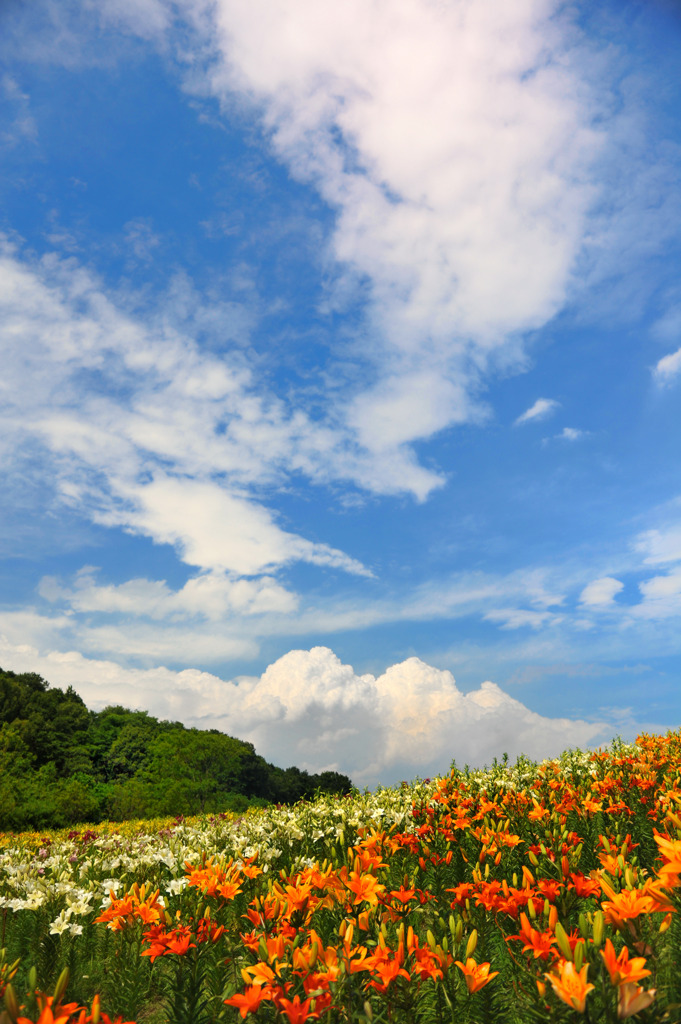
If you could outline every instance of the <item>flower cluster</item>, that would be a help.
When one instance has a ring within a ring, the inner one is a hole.
[[[48,933],[62,961],[80,962],[93,990],[79,997],[82,1003],[103,985],[115,1012],[148,1016],[148,1006],[163,1005],[167,1022],[201,1024],[219,1020],[343,1021],[494,1020],[502,1024],[575,1021],[670,1020],[681,997],[681,925],[681,734],[640,737],[635,744],[616,743],[601,752],[571,751],[554,761],[499,763],[484,771],[451,771],[447,777],[345,798],[322,797],[317,801],[219,820],[160,823],[155,831],[103,828],[68,836],[6,837],[0,848],[0,910],[11,956],[24,956]],[[69,1021],[90,1020],[85,1009],[69,1005]],[[53,1002],[35,1010],[56,1020]],[[112,985],[117,971],[125,986]]]

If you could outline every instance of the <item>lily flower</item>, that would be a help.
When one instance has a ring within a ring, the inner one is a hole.
[[[559,973],[548,973],[544,975],[552,986],[557,996],[565,1003],[579,1012],[584,1014],[587,994],[596,987],[587,981],[588,964],[585,964],[579,972],[572,961],[565,960],[560,963]]]

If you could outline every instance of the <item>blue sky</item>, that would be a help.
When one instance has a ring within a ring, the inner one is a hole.
[[[1,404],[0,665],[75,686],[92,708],[115,702],[246,738],[276,763],[345,770],[361,785],[446,770],[450,761],[483,763],[505,750],[540,755],[679,724],[681,649],[681,280],[681,10],[671,1],[592,4],[531,0],[452,3],[302,0],[102,0],[96,4],[42,1],[2,6],[0,292]]]

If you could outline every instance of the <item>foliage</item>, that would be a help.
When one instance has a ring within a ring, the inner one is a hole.
[[[255,802],[292,802],[313,796],[318,789],[328,792],[348,792],[352,785],[347,777],[332,771],[313,776],[296,768],[282,769],[267,763],[250,744],[213,730],[186,729],[180,722],[162,722],[142,711],[132,711],[118,706],[91,713],[71,686],[65,692],[52,687],[36,673],[17,674],[0,670],[0,828],[15,830],[56,827],[87,822],[241,810]]]

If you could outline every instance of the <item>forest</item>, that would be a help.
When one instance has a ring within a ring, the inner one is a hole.
[[[255,752],[253,745],[215,730],[188,729],[180,722],[160,721],[146,712],[111,705],[98,712],[91,711],[71,686],[63,692],[35,673],[16,673],[0,669],[0,829],[8,831],[59,828],[78,823],[241,811],[254,804],[292,803],[320,792],[343,794],[352,791],[351,779],[332,770],[313,775],[294,767],[275,767]]]

